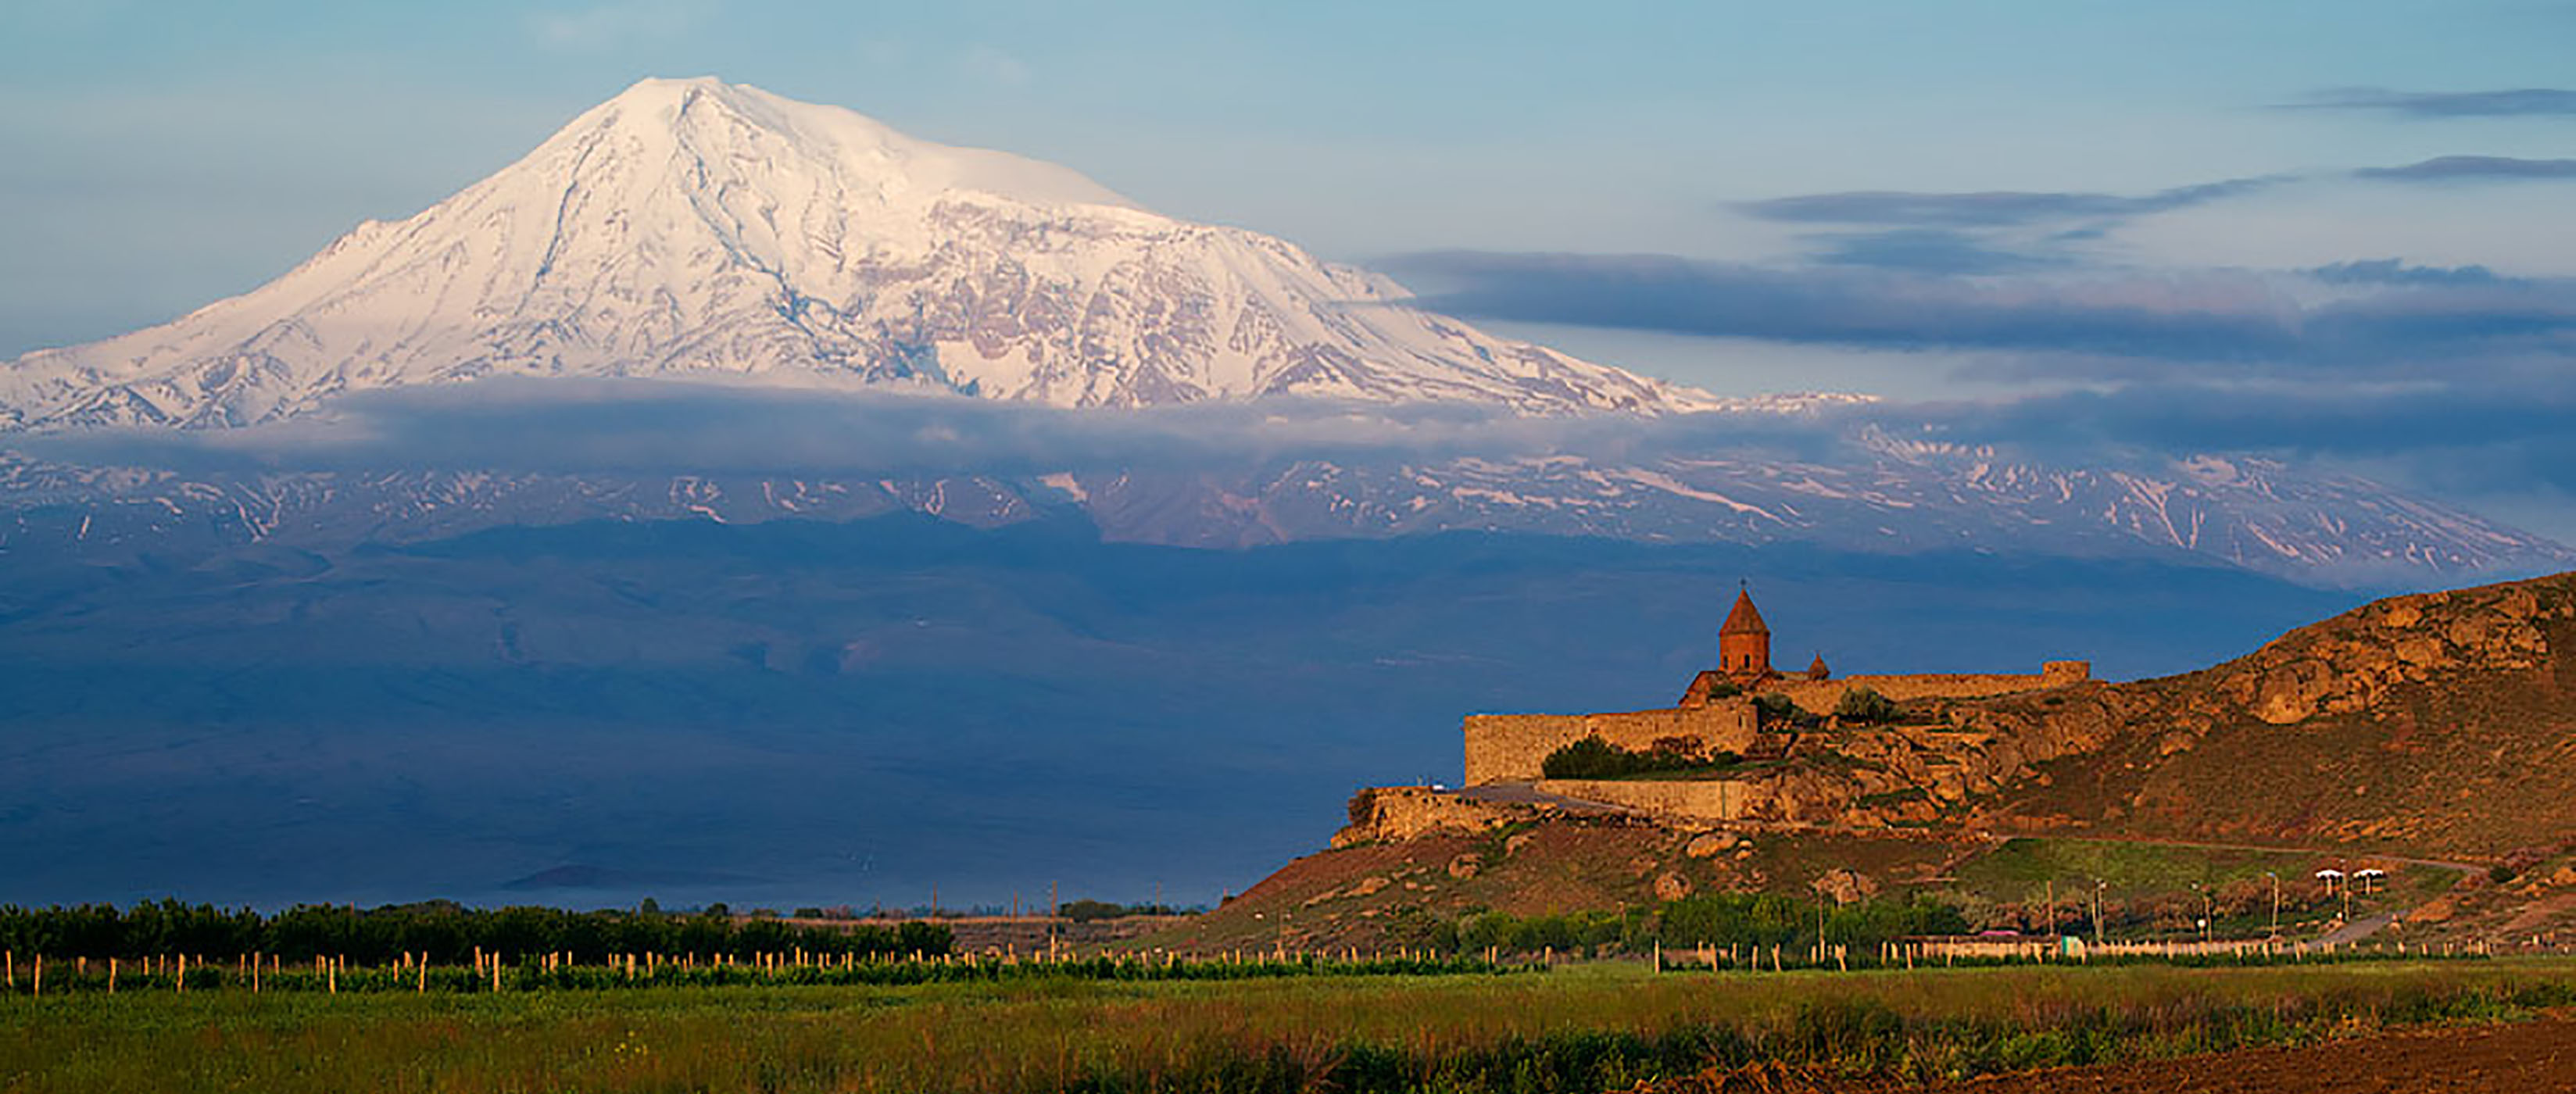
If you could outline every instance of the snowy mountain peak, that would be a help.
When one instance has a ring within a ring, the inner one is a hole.
[[[781,156],[810,173],[830,173],[849,181],[876,183],[874,196],[891,202],[928,199],[955,192],[971,192],[1029,205],[1087,205],[1134,208],[1133,203],[1070,169],[1001,152],[944,146],[911,138],[877,120],[845,108],[796,102],[748,85],[727,84],[710,76],[680,79],[647,78],[576,119],[546,143],[581,143],[611,132],[644,154],[681,156],[704,168],[720,157]]]
[[[251,424],[299,414],[342,392],[508,375],[728,378],[757,382],[905,383],[1063,406],[1137,406],[1292,395],[1361,399],[1473,401],[1531,412],[1610,410],[1652,413],[1731,406],[1706,394],[1506,340],[1406,306],[1407,292],[1384,277],[1325,263],[1274,237],[1160,217],[1062,166],[919,140],[859,114],[703,78],[643,81],[578,117],[517,162],[405,221],[365,223],[278,280],[170,323],[100,343],[28,354],[0,372],[0,427],[157,424],[196,428]]]

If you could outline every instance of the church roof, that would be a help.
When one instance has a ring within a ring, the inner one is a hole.
[[[1819,652],[1809,666],[1808,671],[1812,674],[1821,674],[1830,670]]]
[[[1737,600],[1720,628],[1720,634],[1743,633],[1770,634],[1769,630],[1749,596],[1749,591],[1741,591]]]

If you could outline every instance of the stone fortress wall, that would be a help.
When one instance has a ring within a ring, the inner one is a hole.
[[[1757,686],[1757,692],[1785,694],[1802,709],[1829,714],[1846,690],[1864,686],[1889,699],[1900,702],[1928,698],[1977,698],[2070,686],[2090,680],[2090,662],[2063,660],[2045,662],[2039,674],[1944,674],[1862,675],[1815,681],[1792,677]]]
[[[1744,820],[1763,796],[1765,787],[1742,780],[1654,781],[1573,780],[1542,779],[1536,786],[1540,792],[1579,800],[1609,804],[1636,811],[1687,820],[1730,822]]]

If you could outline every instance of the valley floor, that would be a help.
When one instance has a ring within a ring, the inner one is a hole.
[[[2430,1075],[2451,1060],[2495,1089],[2565,1089],[2576,1030],[2551,1014],[2576,1003],[2576,960],[2505,959],[2228,968],[2054,966],[1839,973],[1655,973],[1625,962],[1503,974],[1172,982],[1054,979],[889,988],[755,987],[450,995],[197,992],[0,998],[0,1091],[152,1091],[870,1091],[1207,1090],[1690,1091],[1736,1089],[1757,1076],[1772,1089],[1875,1090],[2076,1067],[1960,1089],[2141,1091],[2183,1088],[2155,1083],[2226,1074],[2297,1076],[2278,1090],[2473,1089],[2432,1085],[2369,1085],[2371,1074]],[[2388,1071],[2318,1066],[2331,1059]]]

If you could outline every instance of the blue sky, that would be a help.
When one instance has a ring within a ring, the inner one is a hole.
[[[2576,535],[2571,486],[2576,317],[2576,3],[1894,3],[715,4],[684,0],[413,5],[12,0],[0,21],[0,355],[118,333],[258,285],[363,219],[406,216],[515,158],[568,118],[642,76],[709,74],[871,114],[918,135],[1063,161],[1163,212],[1273,231],[1336,258],[1380,264],[1497,328],[1725,392],[1836,386],[1916,399],[2134,396],[2110,442],[2152,447],[2209,441],[2255,406],[2302,427],[2249,439],[2443,492],[2559,536]],[[2225,422],[2191,417],[2216,400],[2232,407]]]

